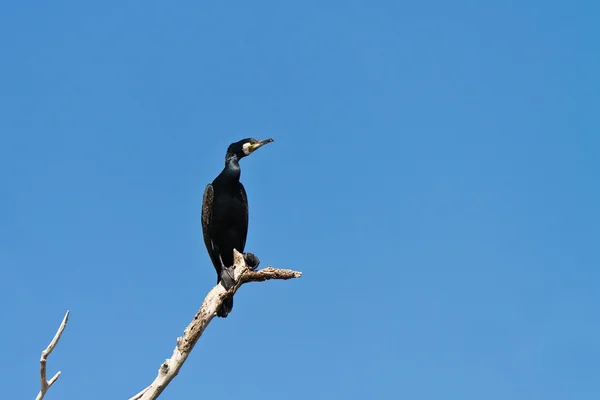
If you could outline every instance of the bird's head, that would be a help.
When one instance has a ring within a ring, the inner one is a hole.
[[[274,141],[275,140],[271,138],[264,140],[260,140],[251,138],[247,138],[234,143],[233,143],[228,147],[227,154],[227,158],[234,156],[239,160],[240,159],[251,154],[259,148],[265,145]]]

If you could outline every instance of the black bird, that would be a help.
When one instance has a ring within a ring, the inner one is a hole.
[[[244,254],[248,228],[248,204],[246,191],[240,180],[241,171],[239,161],[264,145],[273,142],[273,139],[260,140],[248,138],[231,144],[228,148],[225,159],[225,166],[222,172],[213,180],[212,184],[207,185],[204,192],[202,210],[202,224],[204,241],[211,260],[217,273],[217,285],[220,281],[225,289],[229,290],[234,284],[233,273],[233,248],[243,254],[249,267],[256,268],[259,263],[258,258],[251,253]],[[233,297],[225,301],[221,309],[216,312],[219,317],[225,318],[233,308]]]

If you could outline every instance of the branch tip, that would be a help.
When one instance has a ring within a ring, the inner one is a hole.
[[[70,312],[68,309],[57,331],[49,345],[42,352],[40,360],[40,380],[41,388],[35,400],[42,400],[44,397],[47,391],[56,381],[61,375],[61,371],[57,372],[50,380],[47,380],[46,371],[47,358],[52,352],[58,343],[65,329],[67,324]]]

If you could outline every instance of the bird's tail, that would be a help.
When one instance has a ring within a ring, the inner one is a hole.
[[[224,300],[221,306],[217,311],[217,316],[221,318],[226,318],[227,316],[231,311],[233,307],[233,297],[231,297]]]

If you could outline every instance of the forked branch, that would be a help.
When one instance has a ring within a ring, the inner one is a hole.
[[[42,400],[48,390],[56,381],[61,375],[61,371],[59,371],[49,380],[47,380],[46,369],[47,359],[54,349],[58,343],[66,326],[68,319],[69,315],[69,311],[67,311],[54,337],[46,349],[42,351],[40,362],[40,374],[41,388],[35,400]]]
[[[236,283],[228,292],[220,283],[209,292],[192,321],[185,330],[183,337],[179,337],[171,358],[166,360],[159,368],[157,377],[149,386],[128,400],[156,400],[166,387],[176,376],[195,345],[225,299],[229,296],[233,296],[242,285],[249,282],[259,282],[276,279],[285,280],[300,277],[303,273],[291,270],[277,269],[270,267],[260,270],[253,271],[248,268],[242,254],[234,250],[235,279]]]

